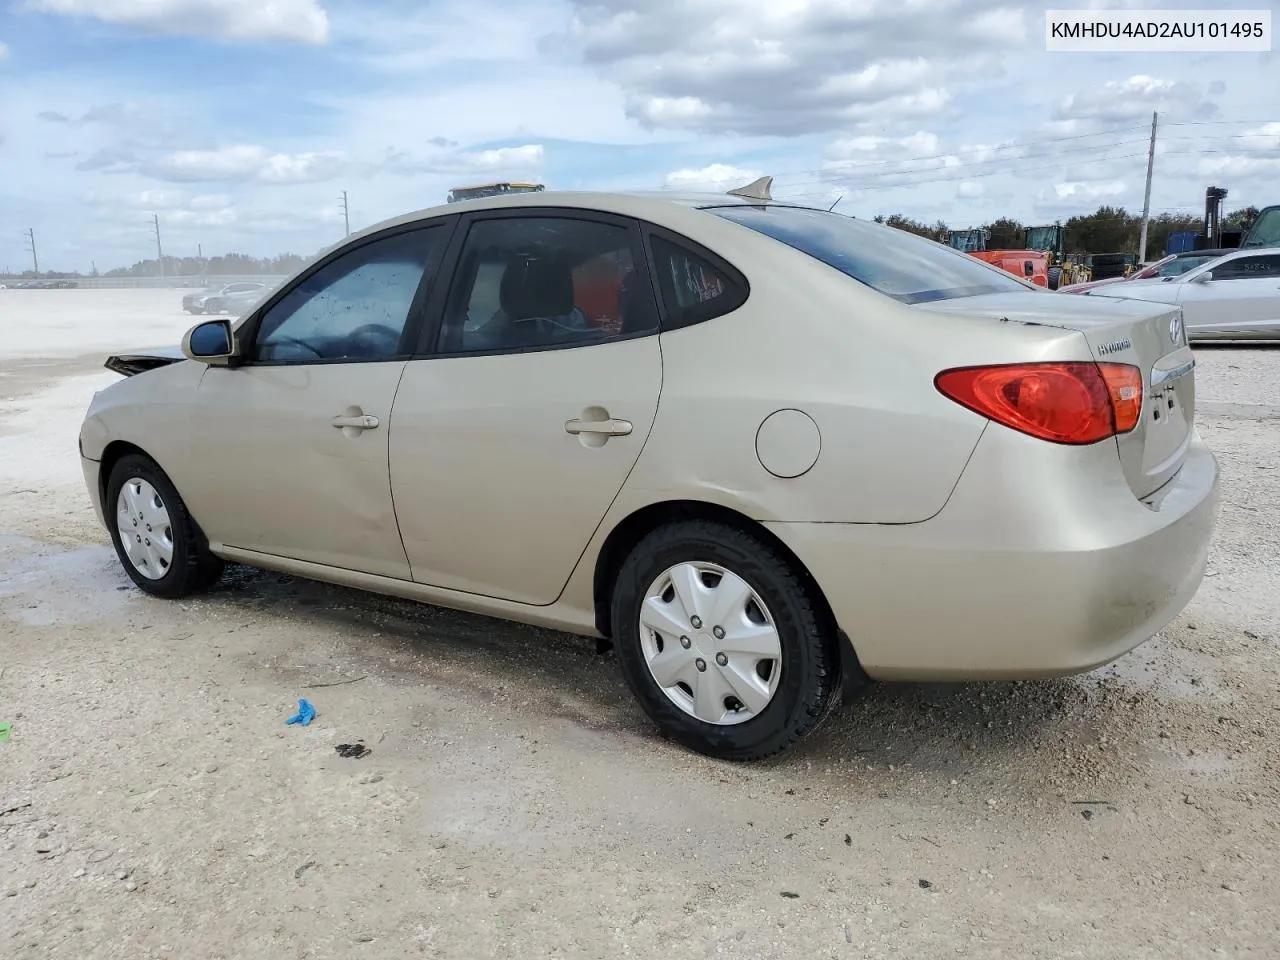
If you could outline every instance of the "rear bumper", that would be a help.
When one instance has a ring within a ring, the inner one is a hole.
[[[1151,498],[1138,502],[1122,479],[1099,483],[1107,468],[1118,475],[1115,450],[1102,443],[1080,463],[1071,460],[1074,451],[1055,448],[1045,459],[1020,458],[1010,449],[1030,440],[993,427],[999,435],[984,437],[946,507],[930,521],[899,526],[802,523],[767,524],[797,554],[818,581],[868,675],[877,679],[926,680],[1043,678],[1085,672],[1112,661],[1154,635],[1184,608],[1200,586],[1218,512],[1219,474],[1217,460],[1197,434],[1179,473]]]

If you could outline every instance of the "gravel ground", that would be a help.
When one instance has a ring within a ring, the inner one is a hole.
[[[115,377],[100,370],[102,342],[129,347],[173,341],[187,325],[175,291],[0,291],[0,333],[20,346],[0,359],[0,720],[14,724],[0,751],[0,956],[90,958],[714,957],[757,958],[1183,958],[1276,956],[1280,698],[1280,350],[1199,349],[1200,423],[1226,474],[1223,512],[1207,581],[1183,617],[1113,667],[1076,679],[1043,683],[885,686],[840,713],[796,754],[769,764],[729,766],[682,752],[654,735],[625,691],[613,659],[589,641],[238,568],[209,596],[179,604],[147,599],[129,584],[88,507],[75,458],[75,432],[91,391]],[[302,696],[319,712],[309,728],[284,725]],[[361,740],[373,751],[361,760],[340,758],[334,745]]]

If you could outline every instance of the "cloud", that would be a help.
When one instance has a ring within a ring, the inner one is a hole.
[[[679,169],[666,175],[664,182],[665,188],[681,190],[722,192],[749,184],[761,176],[761,172],[723,163],[713,163],[703,167]]]
[[[985,190],[983,183],[975,181],[963,181],[958,184],[956,192],[956,197],[963,200],[976,199],[983,197]]]
[[[502,147],[468,152],[448,150],[422,156],[414,156],[404,151],[389,151],[381,164],[370,165],[370,173],[380,169],[399,175],[411,175],[427,173],[452,174],[504,174],[528,171],[540,167],[546,158],[543,144],[526,144],[521,146]],[[444,138],[436,138],[429,142],[435,145],[448,144],[457,146]]]
[[[0,61],[5,60],[9,55],[9,48],[6,43],[0,40]]]
[[[70,123],[70,118],[64,114],[54,111],[42,111],[36,116],[41,120],[53,123]]]
[[[205,36],[228,40],[251,41],[279,40],[313,44],[325,43],[329,38],[329,20],[325,11],[316,0],[27,0],[27,7],[41,12],[71,17],[87,17],[109,23],[131,26],[155,33]]]
[[[140,161],[138,156],[131,147],[120,145],[99,148],[75,165],[76,170],[82,172],[124,173],[136,170]]]
[[[272,153],[260,145],[234,145],[211,150],[186,150],[173,152],[145,164],[142,172],[156,179],[171,182],[258,182],[271,184],[308,183],[333,179],[345,168],[347,162],[342,154],[332,151],[291,154]]]
[[[1060,213],[1089,212],[1101,205],[1122,205],[1129,192],[1129,185],[1119,180],[1103,181],[1083,181],[1059,182],[1039,192],[1034,203],[1035,210]]]
[[[1225,85],[1220,81],[1210,84],[1208,90],[1198,84],[1180,80],[1162,79],[1140,73],[1123,80],[1114,80],[1067,97],[1058,103],[1052,117],[1064,125],[1063,132],[1072,132],[1089,124],[1111,124],[1149,119],[1155,110],[1168,120],[1203,120],[1216,118],[1220,112],[1218,105],[1211,98],[1225,91]]]
[[[822,170],[827,176],[855,186],[872,185],[879,187],[924,181],[943,176],[953,176],[963,165],[962,160],[952,152],[942,150],[937,134],[925,131],[917,131],[907,136],[895,138],[869,134],[837,139],[828,146]]]
[[[1027,14],[1015,0],[866,0],[856,4],[841,0],[610,0],[570,0],[575,12],[567,36],[549,38],[543,49],[572,47],[602,77],[622,87],[628,115],[647,128],[752,135],[791,135],[845,129],[854,124],[933,116],[946,109],[954,97],[951,86],[998,71],[1000,57],[1029,38]]]
[[[1197,171],[1204,177],[1234,177],[1239,178],[1268,176],[1275,177],[1280,174],[1280,157],[1235,156],[1207,157],[1200,160],[1197,165]]]

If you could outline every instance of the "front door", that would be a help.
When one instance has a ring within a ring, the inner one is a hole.
[[[1273,337],[1280,322],[1280,249],[1230,259],[1215,266],[1207,265],[1213,279],[1203,282],[1185,282],[1179,298],[1188,332],[1203,336],[1217,336],[1228,338]]]
[[[624,219],[564,211],[472,216],[461,225],[457,265],[448,294],[440,297],[441,332],[429,345],[434,356],[407,364],[391,419],[391,478],[402,537],[415,580],[426,584],[537,605],[554,603],[637,459],[653,424],[660,393],[662,371],[655,302],[639,246],[638,227]]]
[[[233,368],[211,367],[202,375],[193,426],[194,448],[206,462],[184,494],[194,514],[201,517],[211,542],[271,555],[409,580],[409,568],[397,529],[388,473],[388,430],[396,389],[417,335],[423,294],[445,245],[447,228],[438,224],[381,235],[332,257],[272,302],[246,327],[245,364]]]

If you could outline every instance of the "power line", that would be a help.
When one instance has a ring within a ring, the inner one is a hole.
[[[26,234],[27,246],[32,256],[33,261],[34,275],[38,278],[40,273],[39,269],[36,245],[33,228],[28,228]]]
[[[349,212],[347,192],[344,190],[341,195],[342,207],[346,236],[350,237]]]
[[[864,173],[858,169],[848,170],[833,168],[810,170],[795,175],[811,175],[813,179],[790,182],[790,186],[800,186],[826,184],[846,184],[853,182],[877,181],[905,177],[910,179],[879,184],[883,186],[915,186],[969,179],[979,179],[990,176],[1009,175],[1061,169],[1061,163],[1038,166],[1018,166],[984,171],[972,169],[993,162],[1007,163],[1027,158],[1002,158],[996,161],[985,161],[968,164],[955,164],[930,169],[878,171]],[[1165,157],[1228,154],[1238,156],[1250,153],[1271,153],[1266,147],[1251,151],[1239,149],[1227,150],[1209,150],[1201,149],[1166,151],[1159,155]],[[1145,152],[1093,158],[1095,163],[1105,163],[1144,158]],[[958,172],[957,176],[919,176],[925,174]]]

